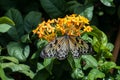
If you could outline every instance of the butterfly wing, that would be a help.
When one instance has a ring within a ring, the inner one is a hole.
[[[68,39],[65,37],[67,36],[63,36],[63,38],[60,42],[58,37],[57,41],[58,39],[57,49],[56,47],[57,51],[57,58],[60,60],[62,60],[66,58],[68,54],[69,50],[68,43]]]
[[[74,58],[78,58],[81,54],[87,54],[89,50],[89,45],[84,41],[78,37],[70,36],[69,39],[69,47],[72,54]]]
[[[60,60],[62,60],[66,58],[68,54],[69,49],[68,48],[68,41],[65,37],[64,35],[63,37],[59,37],[52,41],[53,42],[48,43],[48,44],[41,52],[40,56],[43,58],[55,57]]]

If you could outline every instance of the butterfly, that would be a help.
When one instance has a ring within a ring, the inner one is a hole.
[[[54,57],[60,60],[64,60],[68,55],[69,52],[71,52],[71,53],[74,58],[78,58],[79,57],[83,54],[87,54],[87,53],[91,52],[91,48],[88,43],[87,43],[80,38],[78,37],[65,35],[65,36],[58,37],[46,45],[41,52],[40,56],[43,58],[47,58]]]

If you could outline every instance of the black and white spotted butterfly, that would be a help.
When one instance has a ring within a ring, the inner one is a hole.
[[[68,55],[69,52],[71,52],[73,57],[76,58],[80,57],[82,54],[86,54],[90,52],[91,52],[91,48],[90,45],[89,45],[84,41],[80,38],[79,37],[64,35],[66,36],[58,37],[46,45],[44,49],[42,50],[40,55],[42,58],[46,58],[55,57],[60,60],[61,60],[65,59]]]

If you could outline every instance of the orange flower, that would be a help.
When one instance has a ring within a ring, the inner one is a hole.
[[[94,29],[92,27],[88,26],[87,25],[84,29],[84,32],[90,32]]]
[[[49,41],[53,40],[59,32],[63,35],[68,35],[79,36],[82,34],[80,33],[87,32],[91,32],[93,30],[89,25],[89,20],[86,18],[82,16],[74,14],[68,16],[67,14],[64,18],[61,18],[49,20],[46,22],[44,21],[40,24],[38,26],[34,31],[33,29],[33,33],[38,35],[39,38],[43,38]],[[87,25],[89,26],[86,26]]]

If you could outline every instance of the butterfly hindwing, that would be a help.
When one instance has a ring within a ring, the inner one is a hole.
[[[56,41],[51,41],[53,42],[48,43],[45,47],[41,52],[40,56],[43,58],[46,58],[49,57],[47,58],[51,57],[55,57],[56,51],[55,47],[54,49],[55,45],[54,42]]]
[[[55,57],[60,60],[62,60],[66,58],[68,54],[69,49],[68,48],[68,42],[66,38],[64,38],[64,35],[63,37],[59,37],[47,44],[47,46],[45,46],[45,47],[41,52],[40,56],[43,58]]]
[[[63,38],[60,42],[58,37],[57,40],[58,40],[57,49],[57,58],[60,60],[62,60],[66,58],[68,54],[69,50],[68,44],[68,40],[67,40],[66,36],[61,37]]]
[[[88,51],[89,47],[87,43],[78,37],[76,37],[70,36],[69,39],[70,37],[69,42],[69,44],[70,50],[74,58],[76,58],[80,57],[80,55],[88,53]]]

